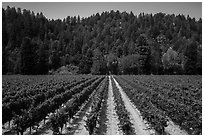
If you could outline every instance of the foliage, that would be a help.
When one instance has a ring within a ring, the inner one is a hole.
[[[96,131],[97,124],[100,122],[98,122],[100,119],[100,115],[105,94],[107,94],[108,82],[107,76],[97,90],[97,92],[92,96],[91,105],[91,109],[88,115],[87,116],[86,124],[85,126],[87,130],[88,130],[90,135],[94,134]]]
[[[163,54],[162,58],[162,62],[164,67],[164,71],[168,71],[170,73],[175,74],[176,72],[175,73],[176,69],[175,71],[176,66],[179,66],[179,57],[177,52],[175,51],[170,47],[165,54]]]
[[[202,53],[200,55],[202,42],[202,19],[197,20],[188,16],[159,13],[153,15],[141,13],[137,16],[132,13],[114,11],[98,13],[86,18],[74,17],[67,16],[64,20],[49,20],[41,13],[35,13],[25,9],[24,10],[7,7],[6,9],[2,8],[2,25],[4,26],[2,30],[2,60],[2,68],[3,74],[15,74],[19,73],[24,74],[46,74],[50,70],[55,70],[62,66],[65,66],[71,64],[79,67],[79,72],[85,74],[89,73],[96,74],[107,74],[109,67],[107,65],[108,60],[102,58],[109,54],[113,54],[119,58],[118,60],[129,55],[138,54],[139,58],[137,70],[137,74],[151,74],[149,73],[163,74],[163,67],[166,66],[160,62],[162,56],[166,53],[170,46],[176,53],[184,55],[187,60],[183,68],[186,74],[201,74],[201,63]],[[111,73],[117,74],[121,73],[118,68]],[[195,54],[190,54],[191,48],[195,50]],[[198,63],[198,68],[194,69],[192,66]],[[94,55],[97,49],[101,53],[97,55]],[[98,61],[95,57],[100,55],[101,57]],[[92,56],[88,56],[90,52],[92,52]],[[124,66],[124,64],[118,64],[118,66]],[[33,54],[26,54],[26,52],[31,53]],[[31,57],[35,59],[33,62]],[[179,66],[175,66],[174,70]],[[24,62],[30,62],[27,64]]]
[[[124,76],[116,77],[126,93],[135,104],[138,108],[142,114],[143,118],[147,120],[160,134],[163,134],[167,123],[164,121],[168,120],[167,115],[174,122],[186,130],[189,134],[193,134],[197,135],[202,133],[202,90],[201,77],[199,76],[147,76]]]
[[[130,135],[135,134],[134,130],[132,126],[133,125],[130,121],[130,118],[129,113],[126,108],[126,107],[122,98],[122,95],[118,92],[120,92],[118,88],[117,89],[116,84],[113,79],[112,77],[111,80],[112,78],[111,82],[112,80],[113,91],[114,99],[116,103],[116,107],[115,105],[117,115],[118,115],[120,127],[124,134],[126,135]]]
[[[118,68],[117,70],[118,66],[118,60],[116,55],[115,57],[115,55],[110,53],[110,55],[109,53],[106,57],[107,63],[107,68],[110,74],[117,74],[118,72]]]
[[[93,60],[93,64],[91,69],[91,73],[97,75],[103,74],[102,75],[106,74],[106,62],[104,57],[99,49],[96,49],[94,52]]]
[[[72,76],[66,77],[68,76],[55,76],[51,77],[50,75],[47,79],[40,77],[42,78],[37,77],[34,81],[30,80],[33,84],[37,79],[38,83],[39,81],[38,86],[34,85],[32,86],[25,82],[28,79],[24,78],[22,84],[28,85],[28,87],[25,86],[25,89],[20,87],[18,82],[15,86],[19,87],[19,91],[12,90],[12,86],[4,89],[3,102],[2,106],[3,112],[3,118],[6,118],[1,122],[5,123],[10,120],[15,119],[16,130],[23,133],[26,127],[27,128],[35,125],[44,119],[48,114],[52,112],[56,109],[63,103],[70,99],[71,97],[79,92],[92,83],[95,84],[99,81],[97,77],[89,76],[84,76],[82,77],[78,76],[76,77]],[[17,82],[15,79],[13,83]],[[10,81],[4,81],[7,83]],[[5,87],[5,82],[3,85]],[[11,88],[9,93],[9,88]]]

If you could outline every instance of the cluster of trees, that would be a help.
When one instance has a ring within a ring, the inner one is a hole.
[[[105,74],[109,73],[118,74],[202,74],[202,18],[196,21],[195,18],[186,17],[183,15],[167,15],[163,13],[158,13],[154,15],[142,13],[136,16],[132,13],[114,11],[99,13],[93,15],[87,18],[73,17],[69,16],[62,20],[49,20],[41,13],[35,13],[25,9],[7,7],[6,9],[2,8],[2,68],[3,74],[47,74],[49,70],[55,70],[62,66],[71,65],[79,67],[79,73],[88,74],[88,73],[97,74]]]

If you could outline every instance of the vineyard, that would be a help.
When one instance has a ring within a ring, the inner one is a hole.
[[[2,134],[7,135],[14,135],[18,134],[25,135],[107,135],[136,135],[134,134],[145,135],[202,135],[202,76],[174,75],[170,76],[162,75],[119,75],[115,76],[95,75],[49,75],[27,76],[18,75],[4,76],[3,74],[2,81]]]

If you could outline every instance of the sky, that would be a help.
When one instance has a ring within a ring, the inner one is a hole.
[[[88,17],[92,15],[97,13],[101,13],[104,11],[118,10],[121,12],[125,11],[129,13],[131,11],[132,11],[134,15],[138,15],[143,12],[146,14],[146,13],[150,14],[150,13],[154,14],[160,12],[162,12],[168,14],[176,14],[174,15],[182,14],[186,16],[188,15],[193,18],[197,20],[202,17],[202,3],[200,2],[12,2],[3,2],[2,4],[3,8],[8,7],[6,6],[14,7],[34,11],[34,13],[40,12],[44,13],[42,14],[49,19],[63,19],[67,17],[68,16],[73,16]]]

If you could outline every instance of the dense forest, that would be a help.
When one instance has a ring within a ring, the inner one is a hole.
[[[29,10],[11,7],[2,8],[2,70],[3,74],[22,74],[26,75],[47,74],[54,71],[63,66],[74,66],[79,74],[106,74],[110,73],[115,74],[202,74],[202,19],[197,20],[188,16],[180,15],[168,15],[163,13],[151,14],[140,13],[139,15],[135,15],[131,12],[109,11],[101,13],[97,13],[87,18],[73,17],[68,16],[64,19],[52,20],[48,19],[41,13],[35,13]]]

